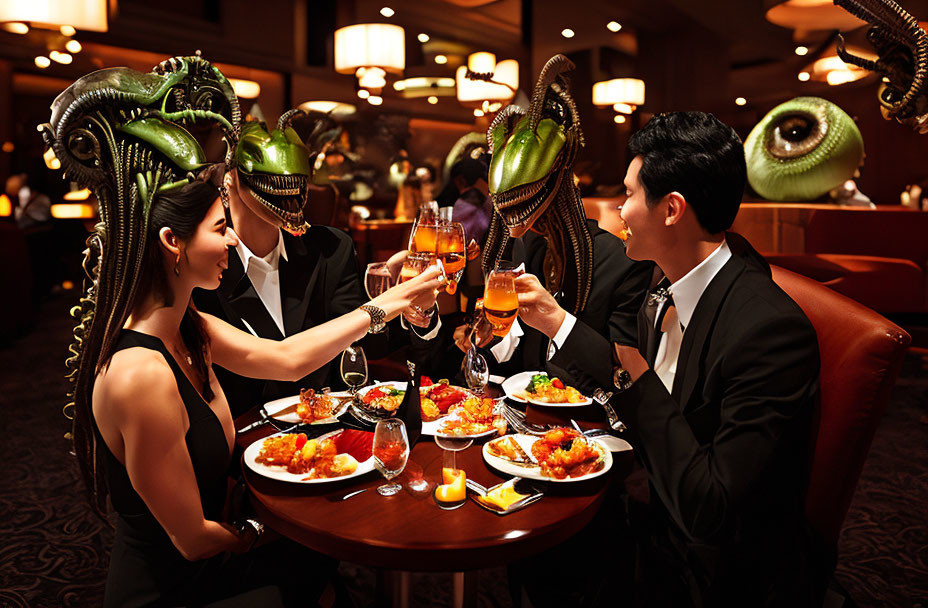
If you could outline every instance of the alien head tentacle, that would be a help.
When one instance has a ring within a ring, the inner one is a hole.
[[[843,35],[839,34],[836,45],[836,54],[846,63],[851,64],[870,71],[879,72],[877,62],[857,56],[847,51]]]
[[[494,211],[492,215],[483,251],[481,263],[484,275],[498,266],[510,236],[508,227],[499,215]]]
[[[541,72],[534,88],[528,113],[530,120],[529,127],[535,131],[542,118],[548,89],[555,81],[561,81],[566,89],[566,82],[565,73],[573,70],[576,66],[565,55],[557,54],[547,61]]]
[[[514,121],[518,121],[525,113],[523,109],[514,104],[510,104],[497,113],[487,130],[486,138],[489,154],[494,154],[495,137],[506,137],[512,130]],[[506,140],[502,139],[503,143]]]
[[[281,115],[278,121],[277,128],[282,131],[290,127],[293,120],[299,116],[307,116],[306,112],[298,108],[293,108]]]

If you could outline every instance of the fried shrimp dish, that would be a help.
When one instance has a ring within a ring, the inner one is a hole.
[[[300,402],[297,406],[297,414],[303,422],[308,423],[333,417],[337,405],[337,401],[329,396],[316,394],[313,389],[305,389],[300,391]]]
[[[390,386],[384,386],[369,390],[362,398],[362,403],[369,408],[377,408],[389,412],[393,412],[399,408],[405,395],[405,390],[400,390]]]
[[[296,474],[310,474],[303,479],[318,479],[338,477],[351,474],[357,469],[358,461],[349,454],[339,454],[335,442],[331,439],[308,439],[304,433],[271,437],[265,440],[255,462],[271,466],[284,466],[288,472]]]
[[[483,399],[476,397],[470,397],[454,410],[452,414],[442,425],[440,434],[459,436],[480,434],[496,429],[500,435],[505,434],[506,428],[506,422],[503,417],[494,413],[495,403],[494,399]]]
[[[590,443],[577,430],[565,428],[558,428],[548,432],[533,444],[531,449],[532,455],[539,464],[542,475],[559,479],[580,477],[601,470],[604,465],[603,455],[598,448]]]

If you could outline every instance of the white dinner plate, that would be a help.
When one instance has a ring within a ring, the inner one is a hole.
[[[493,441],[486,442],[482,448],[482,455],[488,465],[505,474],[529,479],[559,483],[567,483],[587,480],[603,475],[611,469],[613,458],[611,452],[596,439],[586,439],[590,444],[595,445],[602,455],[604,462],[603,468],[595,472],[579,477],[570,477],[563,479],[558,479],[541,475],[541,468],[536,464],[528,465],[514,462],[491,454],[489,448]],[[509,435],[516,440],[528,456],[532,459],[531,445],[540,438],[535,436],[520,434]],[[494,441],[504,440],[504,437]]]
[[[381,382],[359,389],[358,394],[361,399],[370,391],[376,388],[387,388],[391,387],[401,391],[407,391],[408,382],[398,381],[389,381],[387,382]]]
[[[291,423],[301,423],[302,421],[293,407],[300,403],[300,395],[290,396],[269,402],[264,405],[264,409],[270,417],[282,422]],[[329,424],[337,422],[337,418],[341,416],[347,409],[349,404],[350,393],[346,392],[330,392],[329,396],[341,400],[333,413],[331,417],[314,421],[308,424]],[[287,413],[280,413],[289,408]]]
[[[314,484],[340,481],[355,478],[374,470],[374,460],[373,456],[364,461],[359,463],[355,471],[351,474],[338,477],[317,479],[306,479],[309,473],[296,474],[288,472],[284,466],[271,466],[256,462],[257,457],[265,440],[270,437],[265,437],[254,442],[245,449],[243,457],[246,466],[258,474],[268,478],[286,482],[304,484]]]
[[[580,407],[592,404],[592,399],[586,397],[584,401],[576,403],[551,403],[521,396],[526,393],[525,389],[531,380],[532,376],[540,374],[547,374],[543,371],[528,371],[511,376],[504,381],[501,386],[507,398],[520,403],[531,403],[537,405],[548,407]]]

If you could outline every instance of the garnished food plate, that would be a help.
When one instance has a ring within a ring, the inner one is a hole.
[[[500,411],[501,404],[497,400],[491,399],[484,399],[474,396],[469,396],[465,401],[451,409],[449,415],[434,421],[423,422],[422,429],[422,434],[436,436],[441,438],[462,439],[475,439],[506,432],[506,422]]]
[[[263,406],[269,417],[282,422],[295,424],[304,422],[297,411],[300,404],[300,394],[268,402]],[[333,392],[327,393],[327,397],[337,400],[332,415],[326,418],[318,419],[306,424],[333,424],[347,410],[351,395],[347,391],[343,392]]]
[[[595,439],[581,438],[595,454],[595,460],[589,467],[589,471],[579,475],[560,478],[543,474],[542,468],[532,450],[534,444],[543,440],[535,435],[513,434],[489,441],[482,446],[483,457],[487,464],[502,473],[528,479],[558,483],[567,483],[587,480],[603,475],[611,469],[613,458],[611,452]]]
[[[503,382],[502,387],[507,397],[521,403],[529,403],[549,407],[580,407],[592,404],[592,399],[581,394],[575,388],[565,385],[558,377],[551,378],[545,371],[530,371],[520,373],[512,376]]]
[[[407,382],[391,381],[378,383],[363,388],[358,391],[358,399],[350,405],[353,414],[359,418],[372,423],[393,416],[401,405],[407,389]]]
[[[285,464],[270,464],[258,461],[266,441],[295,434],[279,433],[256,441],[246,448],[243,455],[244,464],[254,472],[265,477],[286,482],[302,484],[315,484],[339,481],[355,478],[374,470],[374,460],[371,452],[373,433],[351,429],[345,429],[305,442],[330,440],[334,443],[340,463],[354,464],[353,471],[341,475],[317,478],[310,478],[312,470],[296,473],[290,472]]]

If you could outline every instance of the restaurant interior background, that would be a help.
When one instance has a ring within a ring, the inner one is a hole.
[[[19,407],[13,396],[31,398],[35,427],[54,430],[43,435],[61,454],[49,467],[68,469],[60,406],[64,403],[63,363],[70,330],[65,311],[77,301],[81,282],[80,251],[95,214],[92,195],[63,180],[35,127],[48,121],[51,101],[78,77],[100,68],[125,65],[145,73],[167,57],[200,52],[234,82],[244,113],[272,124],[290,107],[327,111],[338,134],[318,159],[308,215],[351,232],[363,262],[402,248],[403,232],[372,229],[393,218],[403,193],[402,174],[430,166],[418,175],[434,194],[442,188],[442,166],[452,145],[467,132],[484,132],[495,111],[511,100],[498,95],[462,101],[459,68],[494,55],[490,70],[517,74],[515,101],[525,101],[542,66],[554,53],[564,53],[577,67],[569,76],[586,140],[576,165],[588,215],[614,227],[627,162],[625,147],[630,134],[657,112],[692,109],[712,112],[744,137],[773,106],[798,96],[819,96],[836,103],[857,121],[867,152],[856,186],[876,204],[877,209],[844,209],[829,202],[765,201],[750,191],[735,227],[775,261],[829,285],[900,323],[914,338],[893,398],[875,441],[842,536],[836,580],[859,605],[920,605],[928,600],[928,449],[926,355],[928,343],[928,211],[904,210],[899,198],[909,185],[928,187],[928,138],[881,117],[877,101],[878,77],[824,62],[834,54],[836,27],[849,27],[848,44],[867,49],[863,27],[829,24],[828,8],[783,27],[767,20],[781,3],[775,0],[582,0],[263,0],[73,0],[73,4],[103,5],[105,24],[68,30],[69,22],[5,24],[0,29],[0,184],[8,184],[0,199],[0,401],[5,463],[28,460],[9,430]],[[359,23],[395,24],[404,29],[403,66],[385,70],[383,85],[365,87],[353,68],[336,72],[335,30]],[[82,522],[93,518],[78,506],[56,507],[47,487],[25,490],[0,481],[5,521],[31,496],[58,528],[64,513]],[[7,178],[24,174],[31,190],[49,196],[52,219],[24,227],[15,222],[17,193]],[[0,595],[33,576],[49,589],[44,605],[70,586],[67,575],[51,582],[26,568],[1,567]],[[594,84],[617,79],[633,79],[643,98],[594,99]],[[80,574],[86,587],[101,586],[107,558],[98,554]],[[900,4],[917,17],[928,20],[928,1],[906,0]],[[0,562],[23,563],[5,540],[0,543]],[[80,489],[67,474],[59,487],[76,499]],[[486,605],[508,605],[483,590]],[[13,538],[16,528],[2,522],[0,534]],[[218,145],[206,151],[218,162],[223,154]],[[17,482],[33,481],[29,470]],[[67,544],[65,531],[54,542]],[[78,551],[62,559],[78,561]]]

